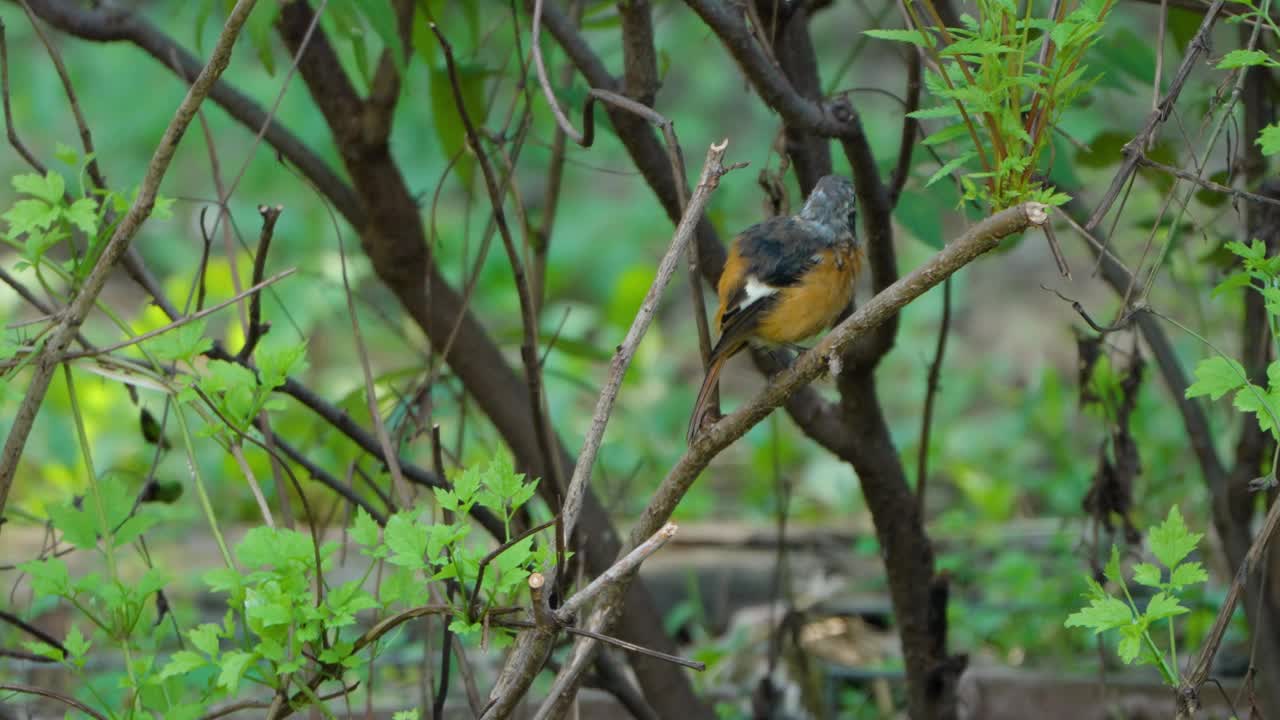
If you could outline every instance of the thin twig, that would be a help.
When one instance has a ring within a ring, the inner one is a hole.
[[[541,20],[543,7],[543,0],[534,0],[531,30],[531,50],[539,83],[555,118],[558,127],[578,144],[583,144],[583,134],[578,132],[572,125],[560,107],[550,83],[541,50],[540,41]]]
[[[108,720],[106,716],[70,696],[47,689],[24,685],[0,683],[0,690],[34,695],[52,699],[76,709],[90,716],[96,720]]]
[[[22,142],[17,134],[12,114],[7,43],[5,31],[6,27],[2,19],[0,19],[0,91],[3,101],[3,112],[5,121],[7,137],[10,144],[27,163],[38,173],[42,175],[46,173],[46,168]]]
[[[634,572],[642,562],[666,544],[678,532],[678,525],[667,523],[650,537],[572,596],[556,612],[556,617],[562,623],[567,624],[606,587],[617,582]]]
[[[252,282],[255,286],[261,283],[265,271],[266,261],[277,220],[284,209],[282,205],[271,206],[261,205],[257,208],[262,218],[262,226],[253,266]],[[243,347],[237,355],[238,359],[247,360],[252,354],[262,336],[269,332],[270,324],[264,325],[261,320],[261,293],[254,293],[250,301],[247,337]]]
[[[925,399],[922,415],[917,464],[917,487],[916,494],[919,514],[924,518],[928,472],[928,457],[930,445],[930,438],[936,397],[939,389],[941,371],[951,325],[952,283],[949,277],[943,282],[943,306],[934,357],[928,371]]]
[[[559,516],[535,526],[504,542],[484,556],[479,562],[474,586],[468,604],[468,613],[475,618],[479,605],[479,598],[486,569],[489,564],[504,552],[526,539],[556,524]]]
[[[475,126],[467,109],[451,46],[437,24],[432,20],[429,25],[442,47],[456,109],[462,121],[468,143],[481,170],[494,212],[494,219],[508,256],[521,309],[523,340],[521,352],[525,367],[535,434],[552,486],[562,487],[563,475],[560,465],[561,457],[552,432],[551,421],[546,409],[537,352],[537,325],[532,298],[525,272],[503,209],[502,193]]]
[[[80,136],[83,150],[87,159],[86,170],[94,186],[104,191],[108,185],[100,170],[91,131],[81,109],[78,99],[61,55],[40,26],[32,9],[26,0],[19,0],[26,13],[34,31],[46,49],[64,90]]]
[[[1226,0],[1215,0],[1206,11],[1201,23],[1188,45],[1184,58],[1175,75],[1168,92],[1157,108],[1150,113],[1143,128],[1125,147],[1129,151],[1124,153],[1125,158],[1107,190],[1084,225],[1087,231],[1093,232],[1110,209],[1139,163],[1141,152],[1170,113],[1201,53],[1206,52],[1208,45],[1207,38]]]
[[[665,255],[659,265],[657,273],[623,341],[618,347],[611,362],[610,371],[597,402],[583,447],[569,483],[562,512],[565,525],[565,536],[572,536],[599,448],[623,379],[636,350],[655,314],[662,294],[674,273],[685,246],[692,236],[698,220],[722,176],[737,166],[723,166],[723,159],[727,146],[727,140],[709,147],[701,177]]]
[[[268,278],[225,300],[201,311],[185,317],[180,318],[161,327],[111,345],[81,351],[66,353],[60,356],[60,360],[71,360],[102,355],[141,343],[165,333],[212,315],[250,295],[254,295],[263,289],[290,276],[296,272],[296,268],[289,268]]]

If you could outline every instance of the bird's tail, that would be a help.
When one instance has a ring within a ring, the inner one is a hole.
[[[706,374],[696,399],[687,434],[687,443],[692,444],[708,415],[713,409],[709,405],[710,399],[717,385],[719,376],[726,361],[744,347],[746,343],[738,342],[732,347],[722,347],[723,339],[712,352],[711,359]]]

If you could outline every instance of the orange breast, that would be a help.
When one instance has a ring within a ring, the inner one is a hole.
[[[813,336],[830,326],[852,299],[855,280],[862,256],[850,246],[823,251],[823,260],[810,271],[799,284],[783,289],[780,300],[772,310],[762,318],[756,333],[758,337],[768,342],[780,344],[795,343]]]

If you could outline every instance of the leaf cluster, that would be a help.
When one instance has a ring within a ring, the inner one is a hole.
[[[1086,595],[1089,605],[1069,615],[1064,625],[1091,629],[1096,634],[1114,631],[1119,634],[1118,655],[1127,664],[1150,664],[1157,667],[1166,683],[1176,687],[1179,683],[1176,643],[1172,618],[1190,611],[1180,600],[1180,593],[1190,586],[1207,582],[1208,576],[1200,562],[1185,560],[1196,548],[1203,535],[1189,531],[1176,505],[1170,509],[1164,522],[1149,531],[1147,539],[1150,550],[1159,565],[1142,561],[1131,568],[1131,580],[1154,591],[1141,610],[1135,601],[1122,570],[1119,549],[1113,545],[1110,559],[1104,570],[1105,579],[1120,591],[1110,590],[1092,578],[1087,578],[1090,590]],[[1168,649],[1161,648],[1152,635],[1152,625],[1162,620],[1168,625]]]
[[[933,60],[924,80],[928,91],[943,103],[915,111],[910,116],[920,120],[945,120],[948,124],[922,140],[926,146],[957,145],[960,149],[928,179],[926,186],[958,172],[964,201],[976,201],[996,211],[1029,200],[1060,206],[1069,197],[1043,185],[1037,175],[1053,144],[1052,131],[1062,113],[1086,93],[1098,77],[1090,77],[1082,60],[1087,49],[1097,41],[1112,4],[1109,0],[1085,0],[1060,18],[1033,18],[1031,4],[1026,4],[1024,15],[1012,0],[978,0],[977,17],[961,15],[962,26],[935,30],[934,25],[919,18],[912,6],[907,7],[915,26],[926,30],[868,30],[865,34],[882,39],[908,43],[920,48]]]

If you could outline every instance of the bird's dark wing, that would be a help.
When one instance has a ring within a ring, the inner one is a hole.
[[[775,217],[748,228],[736,238],[736,254],[747,259],[740,283],[724,304],[722,326],[726,328],[742,310],[760,304],[760,300],[744,305],[748,298],[752,281],[758,286],[779,289],[798,284],[802,278],[818,261],[817,256],[823,246],[793,217]]]
[[[780,288],[797,284],[806,272],[812,268],[816,261],[814,257],[824,246],[794,217],[772,218],[749,228],[740,235],[741,254],[746,258],[751,258],[746,273],[763,284]]]

